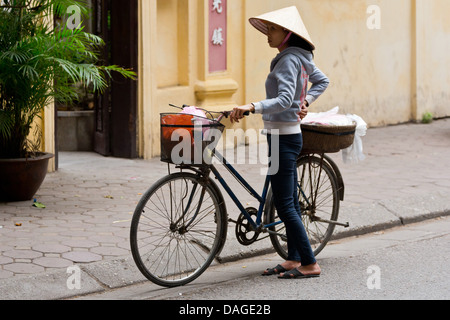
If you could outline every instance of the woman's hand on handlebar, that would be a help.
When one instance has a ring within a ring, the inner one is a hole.
[[[248,104],[248,105],[241,106],[234,108],[230,115],[230,119],[232,123],[237,122],[235,123],[239,123],[239,120],[244,118],[246,116],[250,115],[250,113],[254,113],[255,109],[255,108],[252,104]]]

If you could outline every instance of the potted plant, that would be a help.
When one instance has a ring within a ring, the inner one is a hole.
[[[99,92],[105,89],[112,72],[117,72],[126,77],[135,79],[135,72],[116,66],[100,66],[99,55],[100,49],[104,44],[101,38],[84,31],[81,25],[74,28],[63,25],[57,27],[53,26],[54,17],[66,15],[71,6],[77,6],[79,14],[86,16],[90,11],[84,1],[66,0],[0,0],[0,183],[0,201],[22,201],[31,199],[44,179],[47,170],[48,159],[54,156],[39,152],[40,130],[32,130],[36,119],[40,117],[44,108],[55,102],[68,104],[77,99],[79,90],[75,84],[83,84]],[[32,173],[31,168],[43,158],[43,163],[37,165],[44,173]],[[15,167],[16,158],[23,167]],[[17,185],[20,181],[25,185]]]

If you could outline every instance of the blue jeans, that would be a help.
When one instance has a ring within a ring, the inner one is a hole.
[[[316,262],[307,234],[301,219],[301,210],[298,199],[297,184],[297,160],[302,149],[303,141],[302,134],[294,134],[292,135],[281,135],[276,137],[279,138],[279,164],[277,172],[271,176],[271,182],[274,199],[275,208],[277,209],[278,215],[285,225],[287,238],[288,250],[288,261],[298,261],[305,265],[309,265]],[[269,133],[267,136],[269,147],[269,156],[271,155],[272,149],[277,150],[277,148],[272,146],[272,140],[276,141],[277,139],[273,139]]]

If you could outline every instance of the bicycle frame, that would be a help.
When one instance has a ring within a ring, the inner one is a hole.
[[[276,252],[283,258],[287,258],[286,246],[287,238],[283,224],[277,216],[274,200],[271,194],[270,184],[272,167],[269,165],[262,192],[258,193],[234,167],[215,148],[215,143],[205,147],[202,142],[202,148],[193,149],[209,152],[202,162],[192,164],[167,161],[169,174],[154,183],[142,197],[136,207],[131,224],[130,241],[133,257],[140,271],[151,281],[159,285],[170,287],[184,285],[198,278],[221,252],[227,238],[228,221],[235,223],[237,241],[243,245],[248,245],[268,237],[258,238],[263,233],[269,233],[269,237]],[[306,231],[312,226],[311,237],[318,246],[314,253],[318,254],[330,239],[335,225],[349,226],[338,222],[339,200],[343,200],[343,181],[336,165],[322,153],[320,158],[310,154],[303,154],[297,161],[297,170],[302,169],[298,183],[298,198],[294,200],[299,202]],[[225,179],[218,170],[217,163],[207,164],[211,158],[216,158],[259,205],[259,209],[245,207]],[[212,177],[211,172],[240,211],[237,221],[228,218],[224,194]],[[174,174],[170,172],[171,164],[182,171]],[[215,121],[219,121],[230,112],[217,112],[221,114]],[[183,172],[184,169],[195,172]],[[322,179],[328,183],[322,185]],[[166,200],[165,193],[170,195]],[[203,136],[204,142],[209,140]]]
[[[263,213],[267,198],[269,187],[270,181],[270,177],[268,174],[266,177],[263,190],[261,195],[252,188],[248,183],[227,160],[218,151],[214,151],[214,155],[220,162],[231,174],[244,188],[247,192],[259,202],[259,207],[257,215],[256,221],[254,221],[227,183],[220,173],[218,171],[214,165],[210,165],[210,169],[218,180],[222,186],[229,195],[240,211],[249,222],[255,230],[262,228],[263,229],[269,228],[282,223],[281,221],[265,225],[262,224],[262,219]]]

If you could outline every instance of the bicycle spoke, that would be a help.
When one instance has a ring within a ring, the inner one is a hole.
[[[133,219],[131,232],[133,257],[142,273],[148,278],[156,283],[166,286],[173,286],[186,284],[200,275],[212,261],[217,253],[221,248],[226,232],[226,215],[213,191],[206,185],[199,183],[196,176],[188,173],[183,173],[170,176],[149,190],[143,197],[135,212]]]
[[[324,160],[315,156],[307,156],[299,159],[297,171],[298,179],[298,199],[302,212],[302,221],[315,254],[318,255],[330,238],[334,229],[334,224],[320,220],[336,221],[339,208],[339,201],[337,184],[334,172],[329,165],[324,162]],[[283,258],[287,258],[287,250],[283,236],[272,233],[270,236],[272,243],[277,251]],[[272,201],[270,211],[270,222],[280,221]],[[276,230],[273,227],[272,230],[279,234],[285,232],[285,230]]]

